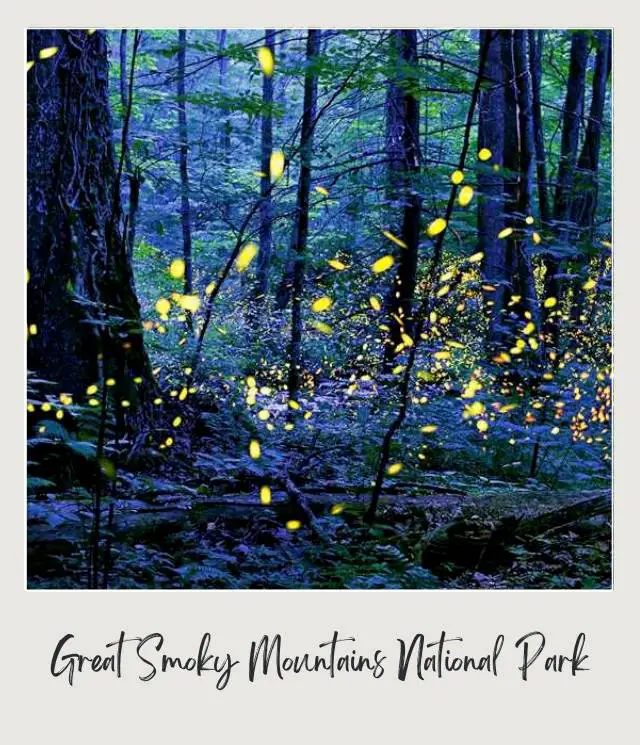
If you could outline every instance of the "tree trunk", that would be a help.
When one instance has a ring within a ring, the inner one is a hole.
[[[513,321],[517,321],[525,318],[534,322],[538,326],[538,305],[532,268],[524,237],[525,221],[531,211],[534,158],[535,151],[533,129],[531,81],[527,53],[527,35],[524,30],[501,31],[502,45],[502,57],[507,77],[505,93],[504,146],[503,166],[506,172],[505,185],[505,225],[515,230],[506,240],[506,264],[512,280],[511,308]],[[513,304],[513,295],[520,299]]]
[[[571,215],[575,171],[580,129],[583,113],[586,66],[589,50],[589,34],[583,31],[575,31],[572,36],[569,75],[563,117],[561,148],[554,202],[553,218],[556,224],[556,238],[561,241],[566,241],[569,236],[569,223]],[[556,256],[548,254],[545,258],[545,298],[555,298],[559,303],[562,295],[562,274],[564,263]],[[550,308],[543,311],[544,323],[543,329],[547,346],[556,347],[559,331],[557,309]]]
[[[490,165],[480,168],[478,175],[478,199],[477,203],[478,247],[483,253],[483,277],[488,286],[495,287],[495,291],[487,294],[486,303],[489,319],[488,342],[492,355],[506,342],[506,330],[504,318],[508,294],[511,288],[511,276],[507,270],[506,243],[497,237],[504,226],[504,179],[500,170],[494,170]],[[486,148],[492,152],[494,164],[500,165],[504,148],[505,73],[502,61],[501,40],[498,30],[480,30],[480,50],[488,44],[488,49],[479,101],[478,150]]]
[[[100,382],[106,375],[116,377],[115,398],[128,400],[127,424],[132,427],[144,424],[154,387],[143,341],[138,300],[134,292],[132,269],[121,234],[120,178],[123,160],[115,171],[112,144],[112,126],[108,103],[108,69],[106,36],[101,31],[88,35],[86,31],[36,30],[27,32],[29,59],[37,59],[40,48],[57,47],[59,52],[50,59],[38,62],[28,74],[27,109],[27,209],[28,229],[27,254],[30,277],[28,288],[28,321],[39,329],[29,342],[28,367],[60,385],[60,390],[83,397],[87,385]],[[134,378],[142,378],[142,384],[134,384]]]
[[[191,219],[189,178],[188,173],[188,134],[186,108],[185,77],[186,45],[186,30],[180,29],[179,33],[177,83],[178,124],[179,144],[179,161],[181,188],[181,219],[183,239],[183,256],[185,268],[184,275],[184,295],[192,295],[193,287]],[[193,319],[191,313],[188,309],[185,313],[188,332],[193,333]]]
[[[417,36],[416,30],[392,30],[391,35],[391,53],[396,65],[396,75],[389,85],[386,110],[387,114],[386,148],[389,160],[389,195],[395,207],[402,207],[399,237],[406,247],[398,247],[395,251],[397,269],[394,281],[386,300],[390,331],[385,348],[385,361],[391,363],[402,340],[402,334],[412,335],[412,303],[415,290],[420,223],[421,198],[416,189],[415,179],[420,169],[419,104],[416,94],[418,85]],[[396,229],[392,222],[390,229],[395,233]]]
[[[576,242],[588,241],[593,243],[593,228],[598,199],[598,186],[597,175],[599,164],[600,148],[607,84],[611,69],[611,31],[600,31],[597,35],[597,49],[593,79],[591,104],[584,142],[577,164],[575,183],[575,194],[572,205],[571,219],[576,228]],[[572,319],[577,322],[581,315],[584,297],[582,289],[584,278],[579,276],[573,281],[573,294]]]
[[[122,146],[129,190],[125,234],[128,256],[132,260],[135,241],[140,189],[143,179],[140,169],[133,167],[130,151],[130,128],[132,105],[132,86],[136,55],[142,32],[137,29],[134,33],[133,51],[131,62],[131,70],[127,72],[127,29],[121,30],[119,50],[120,56],[120,91],[122,114]]]
[[[543,224],[548,224],[551,215],[547,184],[546,157],[541,100],[542,64],[542,51],[545,31],[528,30],[529,48],[529,61],[531,73],[532,91],[532,102],[533,124],[536,155],[536,165],[538,192],[538,198],[540,218]]]
[[[219,59],[218,74],[218,89],[221,96],[226,93],[226,82],[228,67],[228,59],[226,55],[225,49],[227,42],[227,30],[221,28],[218,32]],[[228,166],[231,147],[231,126],[229,114],[220,116],[220,144],[225,164]]]
[[[265,299],[268,289],[269,270],[271,261],[272,243],[272,211],[270,169],[270,158],[273,147],[273,76],[264,74],[263,79],[263,86],[262,95],[263,111],[261,121],[261,175],[260,190],[261,194],[259,240],[260,251],[258,257],[256,285],[256,300],[260,301]],[[268,28],[265,32],[265,46],[275,57],[275,31]]]
[[[308,232],[309,216],[309,199],[311,176],[311,163],[317,99],[317,74],[310,65],[318,53],[321,36],[321,30],[309,29],[307,37],[306,54],[306,66],[304,89],[304,107],[302,121],[300,155],[300,174],[298,186],[295,227],[292,245],[294,258],[292,294],[292,313],[289,358],[288,388],[290,397],[294,397],[300,387],[302,364],[302,334],[303,330],[302,309],[305,269],[305,255]]]

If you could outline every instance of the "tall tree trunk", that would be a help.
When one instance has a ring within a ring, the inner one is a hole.
[[[506,263],[512,279],[511,314],[513,320],[517,321],[525,318],[534,322],[538,326],[538,305],[531,262],[527,252],[527,243],[524,237],[526,222],[531,210],[534,158],[535,150],[533,132],[532,101],[531,83],[527,51],[527,33],[520,30],[501,31],[502,47],[502,57],[507,77],[505,93],[504,146],[503,166],[506,172],[505,183],[505,226],[513,228],[514,232],[506,238]],[[519,299],[514,304],[514,295]]]
[[[193,287],[191,219],[189,178],[188,173],[188,135],[186,105],[185,80],[186,45],[186,30],[180,29],[179,33],[177,83],[178,122],[179,146],[179,162],[181,186],[181,219],[183,239],[183,258],[185,267],[184,276],[184,295],[192,295]],[[193,333],[193,320],[191,312],[187,310],[185,313],[188,332]]]
[[[412,334],[412,304],[416,282],[421,203],[415,179],[420,169],[419,104],[416,94],[418,85],[417,34],[416,30],[392,30],[391,35],[391,54],[397,71],[389,84],[386,109],[386,145],[389,162],[389,196],[394,206],[402,208],[399,237],[405,247],[398,247],[395,251],[397,269],[394,281],[386,300],[390,331],[385,348],[385,360],[389,363],[395,358],[397,348],[402,344],[402,334]],[[392,231],[397,232],[393,222],[390,226]]]
[[[571,219],[576,228],[577,242],[586,241],[593,242],[593,229],[598,199],[598,186],[597,175],[599,164],[601,138],[608,79],[611,71],[611,32],[607,30],[597,32],[597,49],[592,86],[592,95],[588,121],[582,149],[577,164],[575,183],[575,194],[572,204]],[[581,314],[583,297],[582,286],[584,278],[579,276],[573,281],[573,294],[572,319],[577,322]]]
[[[112,126],[108,103],[108,69],[106,36],[102,31],[89,35],[84,31],[32,30],[27,35],[29,59],[36,59],[41,48],[58,47],[56,56],[36,63],[28,75],[27,104],[27,214],[28,224],[27,255],[30,278],[28,289],[28,320],[39,328],[28,344],[28,368],[59,384],[62,391],[82,395],[89,384],[98,383],[106,376],[116,377],[115,396],[130,402],[126,417],[131,429],[145,424],[154,387],[143,343],[139,304],[134,290],[132,268],[121,233],[120,180],[123,168],[122,158],[115,170],[112,143]],[[134,378],[142,378],[142,384],[135,384]]]
[[[551,214],[547,183],[546,157],[541,99],[542,71],[542,53],[545,30],[528,30],[529,48],[529,61],[531,74],[532,92],[532,105],[534,137],[536,153],[536,166],[538,193],[538,199],[540,218],[543,224],[547,224],[551,218]]]
[[[583,114],[586,65],[589,52],[589,33],[584,31],[575,31],[572,35],[569,74],[566,97],[564,106],[560,156],[554,202],[553,218],[556,224],[556,240],[567,241],[570,235],[569,226],[571,215],[575,171],[581,122]],[[565,264],[556,256],[550,254],[545,257],[545,298],[554,298],[560,303],[563,289],[561,275]],[[545,342],[552,347],[557,346],[559,329],[557,307],[543,309]]]
[[[496,289],[487,295],[486,304],[489,318],[488,343],[492,354],[506,342],[506,329],[504,317],[508,294],[511,288],[511,277],[507,267],[506,243],[497,237],[504,226],[504,179],[501,171],[488,165],[480,168],[478,175],[477,219],[478,223],[478,249],[483,252],[483,275],[485,282]],[[487,49],[483,80],[479,97],[478,150],[488,148],[493,155],[493,164],[500,166],[504,149],[505,72],[502,60],[501,39],[498,30],[480,30],[480,50]]]
[[[218,91],[223,96],[226,92],[228,65],[229,61],[226,55],[227,33],[227,29],[219,29],[218,34],[219,62],[218,67]],[[231,147],[231,125],[229,115],[227,114],[220,117],[220,145],[222,150],[224,163],[228,165]]]
[[[260,190],[261,194],[259,240],[260,250],[258,258],[256,285],[256,300],[264,300],[267,294],[272,247],[272,210],[270,168],[270,158],[273,147],[273,79],[271,74],[264,74],[262,96],[263,112],[261,120],[261,175]],[[271,29],[265,29],[265,46],[275,57],[275,31]]]
[[[294,234],[292,245],[294,256],[292,295],[292,313],[289,357],[288,390],[291,397],[295,396],[300,386],[302,365],[302,335],[303,329],[302,306],[305,272],[305,257],[309,220],[309,200],[311,176],[311,163],[317,101],[317,74],[311,65],[318,52],[321,39],[321,30],[309,29],[307,34],[306,55],[306,67],[304,87],[304,96],[300,152],[300,174],[298,186]]]
[[[129,190],[125,234],[128,256],[132,259],[135,242],[140,189],[142,178],[140,170],[133,167],[130,151],[130,126],[132,106],[132,85],[136,53],[140,39],[140,31],[134,31],[134,47],[131,64],[131,71],[126,70],[128,65],[127,59],[128,30],[122,29],[120,36],[119,52],[120,62],[120,93],[122,113],[122,146]]]

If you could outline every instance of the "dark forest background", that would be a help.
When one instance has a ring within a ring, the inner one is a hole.
[[[590,588],[611,586],[611,32],[604,30],[81,30],[30,30],[27,35],[28,587],[205,588]]]

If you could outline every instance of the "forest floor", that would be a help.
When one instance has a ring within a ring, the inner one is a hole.
[[[412,480],[395,480],[386,487],[375,524],[369,526],[362,520],[371,490],[368,483],[314,477],[300,469],[291,478],[313,512],[313,525],[308,520],[295,530],[286,529],[286,521],[300,516],[291,505],[289,484],[277,477],[266,477],[271,484],[271,504],[261,504],[257,485],[265,482],[265,474],[254,464],[208,448],[187,453],[172,452],[172,457],[141,470],[119,469],[110,498],[112,513],[104,512],[102,552],[107,565],[106,585],[111,588],[352,588],[482,588],[607,588],[611,586],[611,521],[605,508],[563,515],[562,508],[607,500],[608,490],[551,489],[533,479],[510,481],[453,471],[422,471]],[[90,493],[80,486],[57,493],[41,489],[31,495],[28,505],[28,586],[34,588],[78,588],[86,586],[86,547],[91,522]],[[561,516],[522,536],[516,527],[540,515]]]

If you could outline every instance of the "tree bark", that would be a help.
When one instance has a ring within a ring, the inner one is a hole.
[[[532,91],[532,105],[534,138],[535,142],[539,213],[542,224],[548,224],[551,214],[548,190],[548,180],[546,168],[546,157],[541,99],[542,69],[542,53],[544,38],[544,30],[528,30],[529,48],[529,61],[531,73]]]
[[[179,161],[181,188],[181,219],[183,239],[183,258],[185,267],[184,276],[184,294],[189,296],[193,292],[192,246],[190,193],[188,167],[188,132],[186,108],[185,75],[186,49],[186,29],[179,30],[177,85],[178,124],[179,146]],[[189,333],[193,333],[193,320],[191,311],[185,311],[187,329]]]
[[[514,232],[504,240],[506,244],[506,263],[511,279],[510,321],[516,324],[524,319],[532,320],[538,328],[539,310],[532,267],[525,238],[526,219],[531,211],[534,157],[535,150],[533,128],[531,80],[527,52],[527,33],[520,30],[501,31],[503,65],[506,71],[503,166],[505,170],[505,226],[513,228]],[[519,299],[515,303],[514,296]]]
[[[506,244],[497,237],[504,226],[504,180],[501,170],[487,166],[480,168],[478,175],[478,199],[477,203],[478,249],[484,253],[482,267],[484,281],[496,290],[486,295],[485,304],[489,319],[488,344],[492,354],[506,342],[506,330],[504,319],[508,292],[511,288],[511,277],[507,267]],[[488,44],[488,50],[478,104],[478,150],[486,148],[492,152],[494,164],[500,165],[504,149],[505,72],[502,60],[501,41],[499,32],[495,30],[480,30],[480,51]]]
[[[128,256],[132,260],[135,241],[140,189],[143,178],[139,168],[134,168],[131,160],[130,141],[130,125],[132,105],[132,85],[136,53],[140,38],[140,31],[134,31],[134,49],[131,62],[131,71],[127,70],[127,56],[128,34],[127,29],[122,29],[120,36],[119,52],[120,60],[120,93],[122,113],[122,146],[129,190],[125,234]]]
[[[296,216],[292,246],[294,257],[292,295],[291,335],[289,353],[288,389],[290,397],[294,397],[300,387],[302,364],[302,335],[303,329],[302,310],[305,270],[305,257],[309,220],[309,200],[311,176],[311,161],[313,149],[313,138],[317,101],[317,74],[311,65],[318,53],[321,37],[321,30],[309,29],[307,34],[306,55],[306,67],[304,87],[304,107],[302,120],[300,154],[300,173],[297,197]]]
[[[390,330],[385,349],[385,361],[390,364],[396,355],[396,350],[402,343],[402,333],[411,336],[413,328],[412,304],[416,283],[417,262],[420,226],[421,198],[416,188],[415,179],[420,169],[419,104],[416,95],[418,84],[417,35],[416,30],[392,30],[391,35],[391,54],[396,66],[396,76],[389,84],[386,109],[386,145],[389,162],[389,196],[394,206],[402,208],[399,237],[406,247],[399,247],[394,251],[397,265],[395,278],[386,299]],[[396,231],[392,223],[391,230]]]
[[[154,387],[142,335],[139,304],[133,287],[132,267],[121,234],[122,217],[119,180],[123,161],[115,171],[112,144],[112,126],[108,103],[108,69],[106,37],[103,32],[52,30],[29,30],[27,38],[29,58],[37,60],[40,48],[57,47],[59,52],[50,59],[37,62],[28,75],[27,102],[27,254],[30,277],[28,288],[28,321],[37,325],[38,333],[29,340],[28,368],[59,384],[62,391],[82,396],[87,386],[108,375],[116,378],[115,397],[128,400],[127,424],[133,427],[144,425]],[[143,383],[135,384],[133,379],[140,377]]]
[[[564,107],[560,158],[554,200],[553,218],[556,225],[556,238],[560,241],[568,241],[574,188],[574,180],[581,122],[583,114],[586,65],[589,52],[589,34],[583,31],[575,31],[572,35],[568,84]],[[554,297],[559,303],[563,293],[561,274],[565,263],[555,255],[547,254],[544,259],[546,269],[544,298]],[[543,328],[546,344],[551,347],[557,347],[559,329],[556,308],[543,309]]]
[[[256,301],[263,301],[266,297],[268,289],[272,247],[272,209],[270,171],[270,158],[273,147],[273,77],[269,75],[263,75],[263,85],[262,94],[263,112],[261,120],[261,175],[260,190],[261,194],[259,240],[260,251],[258,257],[256,285]],[[275,29],[265,29],[265,46],[275,57]]]
[[[576,191],[572,206],[572,222],[576,227],[578,243],[585,241],[593,242],[593,229],[598,201],[598,185],[597,174],[599,165],[601,138],[608,79],[611,71],[611,31],[606,30],[597,32],[597,48],[592,88],[592,95],[589,116],[582,149],[577,163],[576,180]],[[584,294],[582,287],[585,277],[577,276],[573,281],[573,300],[571,315],[573,321],[578,322],[582,313]],[[580,266],[576,267],[580,275]]]

